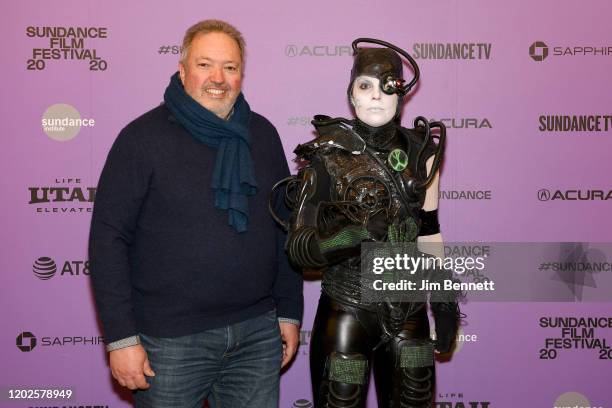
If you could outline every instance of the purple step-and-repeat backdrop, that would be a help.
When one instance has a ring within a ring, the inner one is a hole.
[[[431,2],[354,0],[295,2],[288,1],[207,3],[189,0],[180,2],[63,0],[53,1],[12,1],[4,3],[0,28],[3,52],[2,126],[5,142],[0,152],[2,187],[1,270],[0,407],[82,406],[128,407],[131,396],[112,381],[92,300],[86,247],[95,187],[106,155],[119,130],[136,116],[159,104],[171,74],[176,71],[183,31],[199,19],[222,18],[239,27],[248,42],[244,92],[253,109],[268,117],[278,128],[289,161],[294,147],[312,137],[311,117],[315,114],[350,116],[345,92],[351,64],[350,42],[360,35],[384,39],[405,48],[417,59],[422,71],[421,82],[402,112],[406,126],[418,115],[444,121],[448,127],[448,148],[441,180],[441,224],[445,241],[496,242],[610,242],[612,121],[612,33],[609,22],[612,4],[605,0],[587,2],[451,0]],[[608,318],[592,329],[570,331],[556,318],[581,317],[611,318],[610,303],[469,303],[462,308],[468,315],[452,360],[437,365],[437,407],[497,407],[612,406],[609,378],[612,373],[612,329]],[[282,377],[281,404],[283,408],[311,406],[308,366],[308,343],[320,286],[316,280],[305,283],[305,311],[299,355]],[[70,401],[10,400],[9,389],[70,388],[75,394]],[[548,339],[569,338],[566,343]]]

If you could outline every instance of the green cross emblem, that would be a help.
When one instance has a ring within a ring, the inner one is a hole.
[[[408,156],[403,150],[399,149],[394,149],[389,153],[388,158],[388,163],[393,170],[400,172],[407,168],[408,160]]]

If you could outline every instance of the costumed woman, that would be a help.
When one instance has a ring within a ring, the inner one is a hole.
[[[354,61],[347,92],[356,116],[354,120],[317,115],[312,122],[318,132],[315,139],[296,148],[297,158],[307,164],[296,175],[277,184],[286,184],[285,203],[293,210],[289,221],[282,221],[270,206],[273,215],[289,231],[286,247],[289,258],[298,268],[324,269],[321,294],[311,338],[310,365],[315,407],[365,407],[370,368],[373,368],[379,407],[430,407],[435,392],[434,351],[445,353],[450,351],[458,329],[459,311],[456,301],[429,301],[435,322],[436,340],[431,341],[426,302],[367,302],[362,299],[360,248],[361,242],[442,242],[437,216],[439,173],[446,131],[443,123],[427,121],[424,117],[415,118],[413,129],[401,127],[400,118],[403,99],[419,78],[419,69],[413,58],[403,50],[384,41],[363,38],[353,41]],[[413,79],[404,82],[401,54],[411,66]],[[374,47],[361,47],[362,43],[378,44]]]

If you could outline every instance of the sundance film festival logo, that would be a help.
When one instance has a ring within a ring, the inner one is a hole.
[[[288,44],[285,48],[285,55],[288,57],[329,57],[352,56],[352,48],[347,45],[302,45]]]
[[[36,277],[42,280],[48,280],[52,278],[57,274],[58,268],[56,263],[52,258],[44,256],[37,259],[32,266],[32,271]],[[88,260],[68,260],[63,262],[59,275],[62,276],[89,276],[90,273]]]
[[[78,135],[82,127],[95,127],[95,120],[90,118],[82,118],[77,109],[71,105],[60,103],[51,106],[44,112],[40,122],[43,130],[48,137],[54,140],[64,142],[72,139]]]
[[[104,344],[104,338],[101,336],[45,336],[40,338],[40,341],[32,332],[24,331],[17,336],[16,343],[17,348],[23,352],[29,352],[34,350],[37,346],[42,347],[67,347],[98,346]]]
[[[544,132],[606,132],[612,129],[612,115],[539,115],[539,131]]]
[[[28,187],[28,204],[34,206],[37,213],[46,214],[76,214],[91,213],[95,198],[96,188],[83,186],[81,178],[55,178],[55,184],[47,186],[32,186]]]
[[[549,47],[544,41],[534,41],[529,48],[529,56],[535,61],[539,62],[543,61],[549,57],[598,57],[602,56],[607,57],[612,55],[612,45],[584,45],[578,46],[572,45],[570,46],[566,45]]]
[[[578,189],[558,190],[540,189],[537,193],[537,197],[539,201],[603,201],[612,200],[612,190],[608,189],[609,190],[589,189],[590,190]]]
[[[413,46],[413,58],[418,59],[443,60],[487,60],[491,59],[492,43],[415,43]]]
[[[16,344],[17,348],[23,352],[30,352],[35,348],[37,344],[37,340],[35,336],[30,332],[25,331],[19,334],[16,339]]]
[[[539,326],[543,329],[554,329],[554,333],[547,333],[543,346],[539,351],[539,359],[544,360],[552,360],[557,358],[559,353],[567,352],[570,350],[582,351],[583,350],[595,350],[597,359],[602,360],[612,360],[612,350],[606,339],[600,331],[612,328],[612,317],[600,317],[592,316],[584,317],[562,316],[542,316],[539,320]]]
[[[108,27],[68,27],[28,26],[25,31],[28,38],[38,38],[47,40],[41,48],[37,47],[32,49],[32,58],[27,60],[26,65],[26,70],[44,70],[48,60],[60,60],[73,61],[84,60],[88,61],[89,70],[94,71],[105,71],[108,66],[107,61],[98,56],[98,50],[87,46],[91,39],[108,39]]]

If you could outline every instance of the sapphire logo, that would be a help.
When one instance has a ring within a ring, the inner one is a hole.
[[[30,332],[23,332],[17,336],[16,341],[16,346],[23,352],[30,352],[36,347],[37,341],[36,337]]]
[[[549,52],[548,47],[544,42],[540,41],[536,41],[531,45],[529,49],[529,53],[531,57],[533,60],[538,62],[542,61],[546,58],[547,58]]]
[[[529,56],[535,61],[539,62],[544,60],[549,57],[608,57],[612,56],[612,45],[557,45],[549,46],[542,41],[535,41],[529,48]]]
[[[48,280],[52,278],[56,274],[57,270],[57,266],[53,259],[46,257],[39,257],[33,265],[33,271],[36,276],[37,277],[42,280]]]

